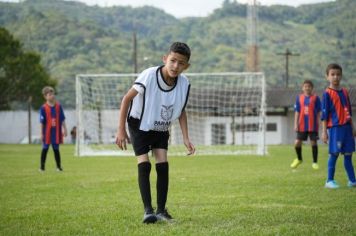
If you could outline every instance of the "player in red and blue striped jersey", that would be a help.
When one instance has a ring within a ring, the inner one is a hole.
[[[313,84],[311,80],[304,80],[302,88],[303,92],[297,96],[296,101],[294,107],[295,111],[294,128],[297,134],[295,145],[295,150],[297,154],[297,158],[293,162],[291,165],[291,168],[297,168],[302,162],[302,142],[307,140],[309,137],[312,148],[313,159],[313,163],[312,165],[313,169],[319,169],[317,162],[318,154],[318,148],[317,143],[318,137],[319,121],[320,117],[321,105],[320,99],[317,95],[313,94]]]
[[[322,101],[322,139],[325,143],[329,142],[328,177],[325,186],[327,188],[338,188],[339,186],[334,179],[335,168],[337,159],[340,153],[344,155],[344,166],[349,179],[348,186],[351,187],[356,187],[356,183],[354,170],[352,162],[352,154],[355,150],[355,142],[354,138],[356,135],[356,131],[352,119],[352,114],[351,105],[348,92],[346,89],[341,87],[340,82],[342,78],[342,67],[337,64],[331,64],[327,66],[326,77],[330,84],[328,88],[324,91]]]
[[[42,143],[41,162],[40,171],[45,171],[45,163],[49,147],[51,144],[53,149],[58,172],[59,171],[62,171],[60,154],[59,149],[59,144],[63,143],[63,136],[65,137],[67,134],[67,130],[65,122],[65,118],[63,110],[61,105],[55,100],[54,90],[51,86],[47,86],[43,88],[42,92],[46,102],[40,109],[41,137]]]

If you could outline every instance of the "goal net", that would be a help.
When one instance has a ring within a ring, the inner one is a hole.
[[[189,138],[196,147],[196,154],[209,155],[230,155],[245,154],[264,155],[267,151],[265,143],[265,78],[263,73],[189,73],[185,74],[188,78],[191,84],[189,99],[186,108],[188,119]],[[133,155],[132,145],[128,144],[128,150],[124,151],[119,150],[115,143],[120,103],[123,97],[133,84],[138,75],[134,74],[82,74],[76,76],[76,90],[77,130],[76,155],[81,156],[122,155]],[[186,155],[187,152],[183,143],[179,122],[175,120],[170,128],[169,151],[169,155]]]

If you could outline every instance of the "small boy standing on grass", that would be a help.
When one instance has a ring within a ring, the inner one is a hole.
[[[354,169],[352,162],[352,154],[355,150],[355,142],[354,138],[356,135],[356,131],[352,119],[352,114],[351,105],[348,92],[345,88],[342,88],[340,84],[342,77],[342,67],[337,64],[331,64],[327,66],[326,73],[326,78],[329,82],[329,87],[324,91],[322,101],[322,141],[325,143],[329,143],[328,178],[324,187],[334,189],[340,187],[334,179],[335,168],[337,159],[340,153],[344,155],[344,166],[349,180],[347,185],[350,187],[356,187],[356,183]]]
[[[47,86],[43,88],[42,93],[46,101],[46,103],[40,107],[40,117],[41,129],[40,133],[41,135],[42,145],[41,160],[40,171],[45,171],[45,164],[48,151],[50,145],[52,144],[57,168],[57,171],[63,171],[61,165],[61,161],[59,149],[59,144],[63,143],[63,136],[66,137],[67,135],[67,130],[65,122],[65,118],[63,110],[61,105],[57,102],[55,98],[54,90],[51,86]]]
[[[125,124],[127,119],[130,136],[130,139],[137,159],[138,167],[138,182],[144,209],[143,223],[154,223],[157,221],[170,221],[173,219],[165,207],[168,193],[169,175],[169,168],[167,155],[169,135],[169,128],[172,122],[177,119],[179,120],[184,142],[189,154],[195,153],[195,147],[190,141],[188,133],[187,115],[185,109],[188,99],[190,87],[189,80],[181,73],[189,67],[190,49],[186,43],[176,42],[171,45],[169,50],[163,58],[164,65],[155,67],[149,68],[142,72],[136,80],[134,84],[124,97],[121,103],[117,136],[116,143],[120,149],[126,149],[126,143],[129,138],[126,131]],[[157,184],[156,182],[157,198],[157,210],[155,214],[151,201],[150,179],[151,165],[148,154],[151,149],[156,160]]]
[[[297,168],[302,162],[302,142],[307,140],[309,136],[312,149],[313,161],[312,168],[316,170],[320,168],[317,163],[318,155],[318,147],[317,145],[321,104],[320,99],[317,95],[313,94],[313,84],[311,80],[305,80],[302,87],[303,93],[297,96],[296,101],[294,108],[295,108],[294,128],[297,134],[295,145],[295,150],[297,154],[297,158],[293,162],[291,165],[291,168]]]

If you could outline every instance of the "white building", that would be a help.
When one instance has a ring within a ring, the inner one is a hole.
[[[190,129],[200,126],[204,131],[203,139],[198,141],[202,144],[208,145],[217,144],[251,144],[255,142],[256,126],[257,122],[256,117],[246,116],[245,117],[239,116],[234,117],[228,116],[223,116],[217,117],[213,115],[202,118],[192,119],[194,122],[190,121]],[[290,144],[295,142],[295,133],[293,127],[294,112],[293,107],[296,97],[302,91],[294,89],[277,88],[275,89],[268,89],[266,99],[267,105],[266,128],[266,145]],[[0,111],[0,143],[19,143],[28,141],[28,115],[27,111]],[[111,142],[116,134],[118,110],[102,111],[103,128],[106,134],[102,138]],[[31,132],[34,140],[39,137],[40,131],[39,117],[37,111],[32,111],[31,116]],[[68,133],[77,123],[76,111],[64,108]],[[356,110],[356,87],[349,90],[352,107],[352,112],[355,118]],[[172,140],[180,140],[179,136],[175,136],[175,132],[179,135],[180,130],[172,130],[171,136]],[[71,142],[70,135],[65,140],[66,144]],[[321,97],[322,91],[319,90],[315,92]]]

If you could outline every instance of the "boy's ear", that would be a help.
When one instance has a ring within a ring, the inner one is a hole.
[[[185,69],[183,70],[187,70],[190,66],[190,63],[188,63],[185,65]]]
[[[167,60],[167,55],[163,55],[162,60],[165,65]]]

